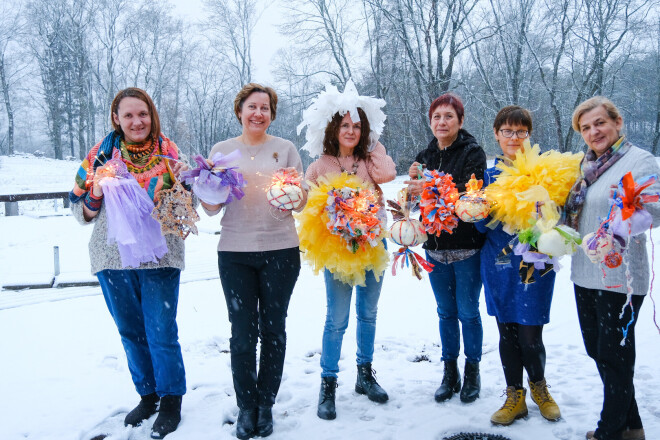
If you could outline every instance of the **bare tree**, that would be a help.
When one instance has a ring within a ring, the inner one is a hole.
[[[531,54],[539,70],[540,80],[548,95],[556,136],[556,147],[562,151],[567,151],[570,146],[565,144],[565,138],[563,133],[564,123],[560,106],[566,94],[561,91],[560,75],[566,76],[567,72],[561,69],[567,46],[573,28],[579,16],[583,0],[560,0],[556,2],[546,0],[543,4],[544,10],[542,17],[543,26],[539,26],[539,33],[534,36],[527,36],[526,41]]]
[[[7,1],[0,9],[0,88],[5,106],[7,118],[6,153],[10,155],[14,153],[14,135],[15,131],[14,112],[14,107],[12,104],[12,89],[15,83],[10,66],[9,58],[11,55],[11,47],[18,44],[17,38],[23,33],[25,24],[22,18],[22,11],[14,5],[10,5]],[[13,61],[19,64],[18,60],[14,57]],[[20,70],[20,68],[13,71]]]
[[[234,73],[235,87],[239,88],[252,81],[252,65],[251,42],[255,26],[259,18],[256,0],[205,0],[204,3],[209,13],[208,17],[203,24],[203,28],[208,32],[207,37],[211,46],[220,58],[222,64],[230,66]]]

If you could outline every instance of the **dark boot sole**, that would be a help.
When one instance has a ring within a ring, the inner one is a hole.
[[[327,420],[332,420],[336,419],[336,413],[324,415],[317,411],[317,415],[320,419]]]
[[[452,395],[457,394],[460,392],[461,388],[461,383],[460,381],[451,389],[451,393],[448,395],[435,395],[434,398],[436,402],[441,403],[449,400],[454,396]]]
[[[389,396],[386,396],[382,398],[375,398],[369,395],[365,389],[361,386],[359,384],[355,384],[355,389],[356,393],[363,395],[367,395],[368,399],[374,402],[379,403],[385,403],[389,400]]]
[[[477,400],[480,396],[478,393],[476,396],[469,398],[463,398],[461,395],[460,399],[462,403],[471,403]]]
[[[262,430],[258,430],[255,432],[255,436],[258,437],[266,437],[270,436],[273,432],[273,427],[270,427],[269,429],[261,431]]]

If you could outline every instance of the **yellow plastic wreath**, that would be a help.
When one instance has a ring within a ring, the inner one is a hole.
[[[311,184],[306,206],[302,212],[295,214],[300,242],[300,247],[303,252],[303,257],[311,266],[315,274],[325,268],[332,272],[336,279],[351,285],[365,285],[365,275],[367,270],[372,270],[378,280],[385,270],[389,263],[389,255],[381,239],[376,246],[367,245],[354,253],[350,250],[345,239],[338,235],[331,233],[327,227],[329,217],[325,209],[328,201],[328,192],[335,188],[369,188],[373,190],[373,185],[356,176],[343,173],[318,177],[318,185]],[[384,238],[384,228],[382,232],[380,238]]]
[[[517,151],[514,161],[502,161],[496,165],[502,172],[485,190],[485,195],[491,206],[490,216],[496,221],[501,221],[509,232],[513,233],[530,227],[530,220],[535,219],[536,207],[536,202],[549,198],[555,205],[560,207],[564,204],[569,191],[579,175],[579,165],[584,154],[561,153],[552,149],[542,154],[538,145],[531,147],[527,144],[524,148]],[[534,193],[543,193],[543,197],[532,197]]]

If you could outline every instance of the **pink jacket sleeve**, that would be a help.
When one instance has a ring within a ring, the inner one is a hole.
[[[395,179],[396,175],[396,167],[391,157],[387,153],[384,146],[379,142],[371,152],[370,152],[366,162],[368,172],[370,176],[376,184],[386,183]]]

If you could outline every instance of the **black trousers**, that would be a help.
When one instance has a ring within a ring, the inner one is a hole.
[[[251,409],[260,406],[273,406],[280,385],[285,357],[286,341],[285,324],[289,302],[301,268],[299,251],[297,247],[279,250],[260,252],[218,252],[218,261],[220,277],[227,305],[232,335],[230,340],[231,366],[238,407],[242,409]],[[256,355],[256,346],[258,337],[261,341],[259,367],[257,372]]]
[[[574,285],[579,322],[587,354],[594,360],[604,386],[603,406],[595,435],[600,440],[619,440],[623,431],[627,429],[638,429],[643,428],[636,401],[633,381],[635,357],[635,326],[644,297],[639,295],[632,295],[632,307],[634,311],[634,321],[630,324],[624,346],[620,344],[623,337],[623,329],[631,319],[631,307],[626,307],[623,317],[619,318],[622,307],[626,300],[625,294],[604,290],[589,289]]]
[[[513,386],[517,389],[523,389],[523,369],[526,369],[530,382],[535,383],[544,379],[544,373],[546,357],[546,353],[542,338],[543,325],[536,325],[532,326],[515,323],[504,323],[497,321],[500,336],[499,345],[500,356],[507,386]]]

